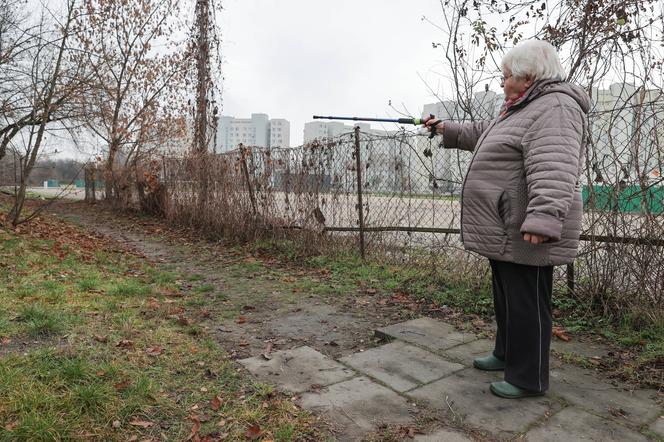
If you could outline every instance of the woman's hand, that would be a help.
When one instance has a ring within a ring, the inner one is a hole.
[[[424,119],[424,125],[429,132],[435,131],[435,133],[439,134],[443,134],[444,130],[444,123],[436,118],[434,115],[430,115],[430,116]]]
[[[549,237],[534,234],[528,233],[524,233],[523,235],[523,239],[527,242],[529,242],[536,245],[543,243],[549,240]]]

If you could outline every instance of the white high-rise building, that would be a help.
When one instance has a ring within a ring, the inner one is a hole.
[[[282,119],[271,119],[270,122],[270,132],[269,147],[273,148],[286,147],[290,147],[290,124],[288,120]]]
[[[318,120],[306,123],[305,123],[304,127],[303,142],[306,143],[316,140],[329,139],[335,138],[341,135],[353,133],[356,126],[359,126],[361,131],[365,133],[372,133],[377,131],[373,129],[366,123],[358,123],[350,125],[335,121],[326,121]],[[385,133],[385,131],[381,131],[380,132]]]
[[[217,132],[216,145],[217,152],[224,152],[236,149],[241,144],[246,146],[270,148],[279,147],[288,147],[290,142],[290,123],[284,119],[276,119],[270,120],[267,114],[255,113],[246,119],[229,116],[222,116],[219,120]]]

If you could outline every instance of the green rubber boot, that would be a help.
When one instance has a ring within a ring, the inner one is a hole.
[[[473,362],[474,367],[481,370],[486,371],[499,371],[504,370],[505,366],[505,362],[497,358],[492,354],[491,355],[484,357],[475,358]]]
[[[490,389],[493,394],[499,397],[503,398],[512,399],[516,399],[528,397],[540,396],[544,395],[544,392],[533,391],[525,390],[521,388],[509,383],[505,381],[498,382],[492,382],[490,385]]]

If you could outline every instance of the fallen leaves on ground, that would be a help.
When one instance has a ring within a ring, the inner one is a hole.
[[[104,343],[108,342],[108,335],[103,335],[105,336],[99,335],[94,335],[92,339],[100,343]]]
[[[126,379],[122,381],[114,384],[114,386],[117,391],[124,391],[130,384],[130,380],[128,379]]]
[[[96,254],[101,251],[126,253],[139,257],[145,257],[141,253],[127,248],[114,241],[110,241],[104,235],[84,230],[67,222],[54,217],[41,215],[34,218],[28,224],[19,226],[13,229],[17,235],[22,235],[37,239],[53,241],[53,245],[48,247],[48,252],[62,261],[71,252],[78,254],[86,261],[93,260]]]
[[[197,434],[201,427],[201,422],[197,415],[192,415],[188,417],[190,418],[189,419],[193,421],[193,426],[191,430],[191,432],[187,440],[191,440],[195,438]]]
[[[155,425],[154,424],[153,422],[136,419],[133,420],[129,422],[129,424],[134,426],[138,426],[144,428],[149,428]]]
[[[256,424],[251,426],[245,431],[245,437],[246,437],[252,440],[258,439],[261,435],[262,433],[261,429],[259,425]]]
[[[567,334],[567,332],[563,327],[559,326],[555,326],[552,331],[552,335],[563,341],[567,342],[571,341],[571,337]]]
[[[262,354],[263,358],[267,360],[269,360],[272,358],[271,353],[273,346],[273,344],[269,342],[265,350]]]
[[[219,396],[215,396],[210,402],[210,405],[213,411],[218,411],[221,406],[222,402],[221,398]]]
[[[120,340],[116,345],[117,347],[122,348],[133,348],[133,341],[124,339],[126,340]]]
[[[158,356],[162,354],[162,348],[158,346],[153,346],[155,347],[149,347],[144,351],[150,356]]]

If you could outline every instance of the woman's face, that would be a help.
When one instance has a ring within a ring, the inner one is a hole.
[[[511,72],[507,69],[503,69],[503,76],[501,84],[503,88],[505,96],[507,100],[512,100],[516,99],[524,92],[533,84],[532,80],[528,78],[520,78],[513,76]]]

